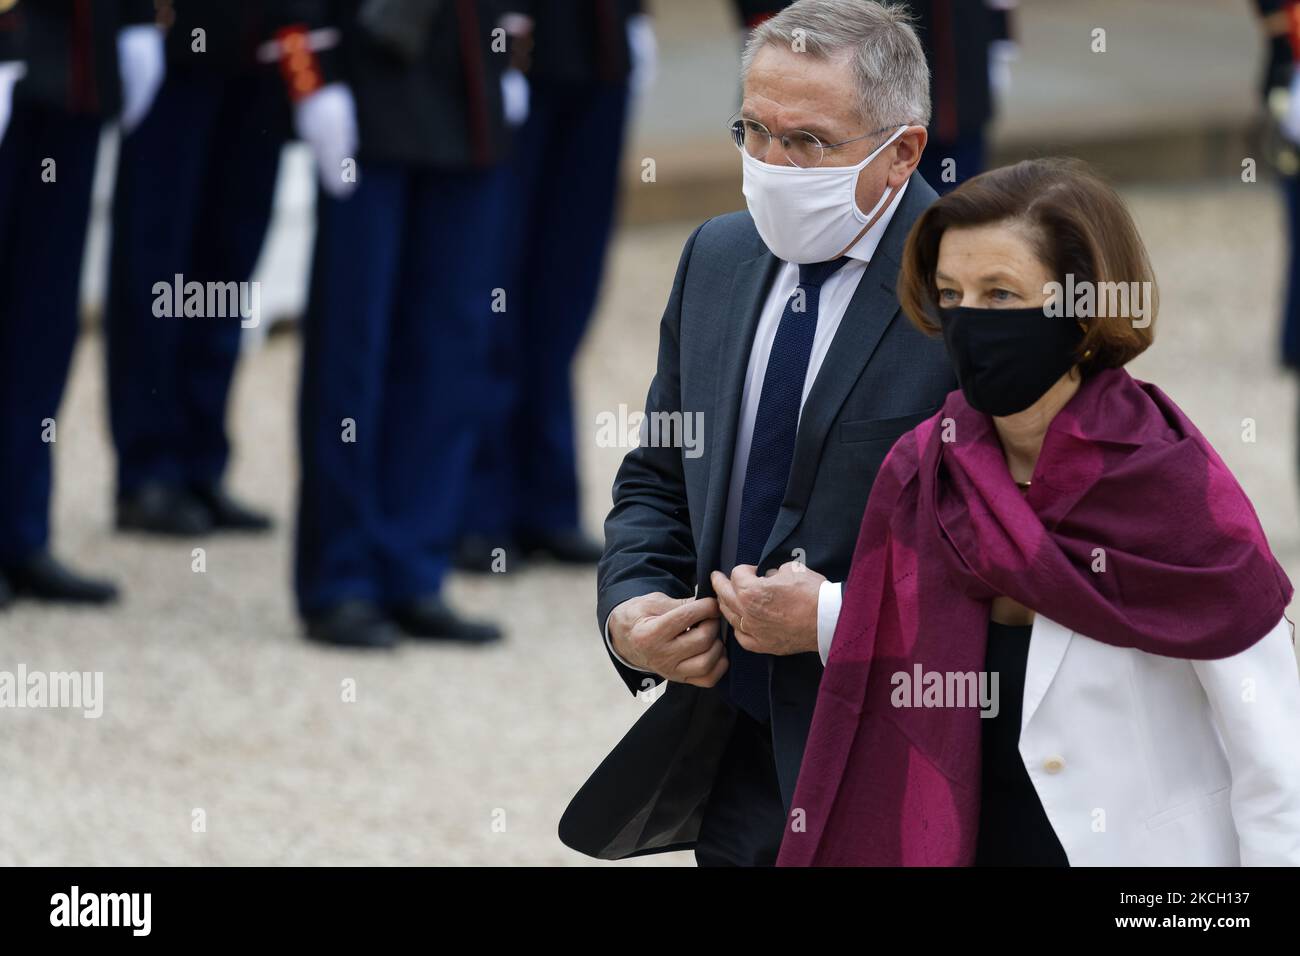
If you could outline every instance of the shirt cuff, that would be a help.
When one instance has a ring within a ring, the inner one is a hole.
[[[641,673],[652,674],[655,672],[642,668],[638,667],[629,663],[618,654],[613,647],[608,628],[609,621],[609,617],[607,616],[604,627],[604,638],[606,646],[610,654],[618,663],[627,668]],[[838,614],[838,605],[836,614]]]
[[[818,647],[823,666],[828,659],[835,630],[842,606],[842,583],[826,581],[820,585],[817,610],[818,621],[817,626]]]

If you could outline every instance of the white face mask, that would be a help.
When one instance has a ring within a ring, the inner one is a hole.
[[[855,199],[858,174],[908,128],[905,124],[856,166],[822,166],[811,168],[768,164],[753,158],[742,149],[743,190],[750,212],[760,236],[771,252],[781,260],[799,264],[827,261],[848,248],[885,205],[894,191],[887,187],[875,207],[866,215],[858,209]]]

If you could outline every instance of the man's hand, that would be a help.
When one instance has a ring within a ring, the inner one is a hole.
[[[719,638],[720,624],[717,602],[713,599],[674,599],[659,591],[623,602],[613,609],[608,622],[610,640],[618,655],[635,666],[652,671],[668,680],[703,687],[713,687],[726,671],[728,664],[724,645]]]
[[[732,626],[740,646],[752,652],[776,655],[785,655],[818,651],[817,631],[819,590],[826,577],[793,560],[761,577],[757,576],[755,566],[740,565],[733,569],[730,579],[719,572],[713,572],[711,579],[722,613]]]

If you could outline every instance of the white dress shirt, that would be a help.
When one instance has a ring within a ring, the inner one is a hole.
[[[734,566],[742,496],[758,407],[769,357],[781,317],[798,284],[799,268],[796,263],[782,262],[761,310],[749,359],[742,396],[721,544],[722,572],[729,574]],[[817,325],[801,398],[801,408],[813,386],[827,353],[861,279],[907,188],[906,181],[877,221],[845,254],[850,260],[825,281],[819,292]],[[818,606],[818,645],[823,661],[827,657],[841,605],[841,585],[826,581],[820,588]],[[613,651],[606,621],[605,641],[618,661],[636,670]]]

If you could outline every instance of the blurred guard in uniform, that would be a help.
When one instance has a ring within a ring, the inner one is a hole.
[[[159,0],[159,18],[166,30],[166,79],[151,110],[122,143],[116,183],[106,323],[110,419],[118,458],[117,527],[160,534],[193,535],[216,529],[260,531],[271,526],[267,517],[238,503],[222,489],[230,447],[225,430],[227,400],[240,342],[241,325],[261,320],[249,307],[260,300],[245,288],[244,299],[225,294],[250,279],[268,227],[281,150],[289,130],[288,98],[275,62],[259,62],[258,54],[281,28],[306,27],[311,10],[292,0]],[[176,314],[172,301],[158,315],[155,283],[198,283],[224,294],[204,297],[203,315]]]
[[[1300,68],[1300,5],[1294,0],[1256,0],[1262,26],[1268,42],[1268,51],[1261,91],[1272,122],[1278,130],[1269,154],[1280,175],[1287,202],[1289,242],[1288,255],[1288,281],[1284,304],[1281,334],[1281,361],[1288,368],[1300,371],[1300,164],[1296,161],[1300,152]]]
[[[503,284],[499,262],[505,196],[500,165],[507,143],[501,84],[511,51],[498,27],[500,7],[485,0],[335,0],[327,6],[343,36],[335,58],[318,66],[324,85],[299,103],[299,127],[317,155],[322,178],[312,284],[305,328],[300,414],[301,480],[296,566],[297,601],[309,639],[371,648],[390,646],[401,635],[484,643],[501,636],[494,626],[462,620],[441,599],[473,455],[494,291]]]
[[[655,37],[639,0],[517,0],[511,7],[528,15],[525,46],[530,104],[512,163],[511,225],[504,232],[510,258],[506,300],[493,339],[493,380],[482,430],[457,564],[468,570],[492,570],[498,547],[510,555],[540,556],[566,563],[595,564],[603,548],[581,532],[571,365],[595,305],[614,214],[630,87],[647,84],[653,65]]]
[[[81,576],[54,558],[48,549],[53,442],[71,428],[89,428],[89,422],[55,422],[78,330],[78,290],[100,124],[121,112],[127,129],[142,117],[163,75],[162,36],[153,24],[153,0],[0,0],[0,58],[21,63],[26,72],[12,89],[12,105],[0,147],[0,602],[12,593],[50,600],[102,603],[117,597],[114,585]],[[0,100],[9,100],[9,83],[2,83]],[[13,66],[2,71],[12,78]]]
[[[905,4],[917,18],[916,29],[925,49],[931,72],[931,99],[935,110],[929,130],[929,140],[917,170],[940,195],[984,170],[986,162],[985,131],[995,111],[995,95],[1007,81],[1009,62],[1016,57],[1016,46],[1012,39],[1011,12],[1017,0],[908,0]]]
[[[1300,370],[1300,4],[1293,0],[1256,0],[1261,25],[1269,44],[1261,88],[1266,110],[1264,150],[1279,176],[1287,207],[1287,270],[1279,341],[1281,365],[1294,372]],[[1298,432],[1295,449],[1297,468],[1300,469],[1300,436]]]

